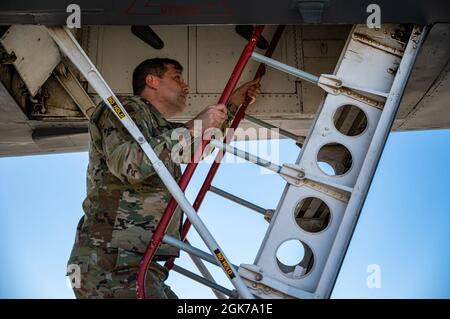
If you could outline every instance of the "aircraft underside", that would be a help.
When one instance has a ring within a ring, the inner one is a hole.
[[[343,8],[351,2],[334,1],[323,7],[320,17],[308,11],[261,3],[241,17],[242,11],[251,1],[240,6],[234,1],[220,1],[208,7],[201,1],[192,1],[181,4],[160,1],[146,7],[142,1],[132,1],[126,9],[116,3],[107,9],[95,10],[95,4],[81,1],[82,27],[72,29],[77,39],[118,97],[131,94],[131,74],[134,67],[144,59],[157,56],[167,56],[179,60],[184,67],[184,76],[190,87],[187,111],[172,120],[183,122],[192,118],[206,106],[217,102],[248,35],[251,23],[288,23],[273,57],[281,62],[316,75],[333,73],[353,24],[364,22],[368,15],[365,4],[354,5],[351,14],[344,10],[333,10],[337,5]],[[67,58],[63,56],[48,35],[44,26],[32,25],[38,23],[46,24],[65,23],[68,15],[65,4],[48,2],[26,5],[26,0],[18,4],[4,3],[0,4],[0,107],[2,114],[0,121],[0,156],[9,156],[86,150],[88,142],[87,121],[99,98]],[[449,91],[450,25],[442,12],[449,5],[441,0],[419,12],[421,1],[408,2],[408,10],[383,10],[382,25],[373,41],[375,45],[394,46],[405,41],[404,37],[412,26],[411,22],[431,25],[409,81],[393,126],[394,130],[423,130],[450,127]],[[300,136],[306,135],[325,94],[320,88],[273,69],[269,68],[262,82],[262,95],[247,114]],[[255,51],[262,53],[277,27],[271,24],[263,33],[266,43],[260,43]],[[256,61],[250,61],[242,76],[242,81],[251,79],[258,65]],[[244,128],[256,126],[246,119],[242,124]],[[213,21],[217,24],[232,23],[233,25],[204,25]],[[380,2],[381,9],[394,5]],[[395,73],[396,69],[391,67],[386,73]],[[320,19],[307,24],[306,19]],[[151,21],[150,25],[143,25],[143,21]],[[263,14],[271,10],[272,15]]]

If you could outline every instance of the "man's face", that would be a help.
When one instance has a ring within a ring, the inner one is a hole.
[[[168,110],[169,110],[174,114],[181,112],[186,108],[186,99],[189,92],[189,87],[184,81],[181,71],[175,69],[174,65],[168,64],[166,66],[167,70],[164,74],[159,83],[158,88],[158,93],[159,97],[164,103]]]

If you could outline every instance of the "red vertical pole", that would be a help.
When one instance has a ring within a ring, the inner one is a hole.
[[[150,242],[146,250],[140,263],[137,281],[136,290],[138,299],[146,299],[145,286],[146,275],[148,267],[156,252],[161,242],[169,223],[178,204],[173,197],[172,197],[160,221],[157,226]],[[263,30],[264,26],[257,26],[251,38],[245,47],[236,65],[218,102],[218,104],[226,104],[228,101],[242,73],[244,68],[251,56]],[[193,158],[193,162],[189,163],[186,168],[178,183],[181,190],[185,190],[197,166],[205,147],[209,142],[209,140],[202,139],[202,145],[196,149]]]
[[[210,187],[213,179],[218,169],[225,154],[225,151],[219,151],[197,196],[194,202],[193,207],[197,212],[204,199],[206,194]],[[245,112],[251,100],[248,95],[243,104],[239,109],[227,133],[224,144],[228,144],[231,140],[234,134],[235,130],[238,126],[240,122],[245,116]],[[271,57],[286,26],[282,25],[278,26],[266,52],[264,56]],[[181,236],[181,240],[185,239],[190,228],[191,224],[189,220],[186,220],[183,226]],[[262,62],[258,68],[256,73],[253,79],[261,78],[265,73],[265,66]],[[165,264],[165,267],[171,270],[174,264],[174,258],[170,258]]]

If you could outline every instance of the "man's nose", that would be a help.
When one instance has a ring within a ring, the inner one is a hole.
[[[187,94],[188,94],[190,89],[189,85],[188,85],[185,83],[183,83],[183,92]]]

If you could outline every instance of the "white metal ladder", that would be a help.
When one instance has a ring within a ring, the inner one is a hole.
[[[318,85],[328,93],[305,140],[296,163],[279,166],[231,147],[216,140],[211,141],[212,145],[279,173],[288,182],[276,211],[267,210],[213,187],[211,191],[262,213],[271,221],[269,227],[254,263],[241,265],[233,283],[242,297],[277,298],[329,298],[383,149],[416,57],[425,36],[425,27],[413,27],[409,40],[404,43],[388,37],[399,26],[387,25],[378,30],[356,25],[351,32],[333,75],[315,76],[254,53],[254,59]],[[52,28],[49,33],[77,66],[82,68],[85,77],[97,85],[96,89],[122,122],[129,117],[85,54],[66,30]],[[187,201],[176,184],[161,165],[160,170],[171,192],[185,211],[210,241],[209,248],[218,246],[204,227]],[[304,259],[294,265],[286,264],[277,259],[277,250],[287,241],[293,241],[303,245]],[[166,235],[164,241],[216,265],[223,266],[215,254],[210,255]],[[159,161],[131,122],[126,125],[152,161],[158,168]],[[176,266],[176,270],[221,292],[230,295],[234,293],[210,281],[196,276]],[[298,141],[302,138],[280,129],[280,133]],[[333,169],[324,171],[318,162],[328,162]],[[251,117],[246,118],[271,129],[271,126]],[[235,266],[228,262],[233,272]],[[113,96],[113,104],[108,100]]]
[[[236,289],[240,297],[248,299],[254,298],[236,270],[234,265],[227,258],[212,235],[198,216],[193,208],[173,177],[151,147],[139,129],[103,78],[76,40],[66,27],[47,27],[48,32],[58,46],[79,70],[89,83],[99,95],[108,107],[136,141],[151,162],[156,172],[196,229],[212,253],[214,257],[211,256],[211,261],[222,268]],[[171,239],[166,235],[165,241]]]
[[[240,265],[239,272],[255,295],[261,298],[329,298],[361,210],[373,176],[396,114],[407,81],[425,34],[425,27],[412,27],[410,38],[403,43],[390,37],[398,26],[389,24],[379,29],[370,29],[363,25],[357,25],[351,31],[333,75],[314,76],[254,53],[253,58],[270,66],[317,84],[328,93],[323,102],[301,150],[295,165],[277,166],[215,141],[214,145],[278,172],[288,183],[277,207],[254,264]],[[294,265],[284,263],[276,257],[278,251],[284,244],[298,244],[299,250],[303,250],[303,259]],[[327,162],[332,168],[324,169],[320,162]]]
[[[254,295],[260,298],[329,298],[333,287],[386,141],[390,131],[406,84],[421,45],[426,35],[425,27],[415,27],[410,30],[410,37],[403,42],[389,36],[396,33],[398,25],[387,25],[377,30],[358,25],[351,31],[333,75],[315,76],[255,53],[251,56],[258,61],[318,85],[328,93],[305,140],[281,129],[279,133],[303,145],[296,163],[279,166],[216,140],[211,141],[212,145],[277,173],[288,182],[281,199],[275,212],[265,209],[224,191],[211,186],[210,191],[263,214],[271,222],[254,264],[241,264],[238,271]],[[296,264],[285,264],[277,258],[277,251],[285,242],[297,242],[303,253],[303,259]],[[208,261],[212,260],[212,256],[207,256],[191,247],[185,250]],[[271,129],[271,125],[246,115],[248,120]],[[323,169],[319,162],[328,162],[333,169]]]

